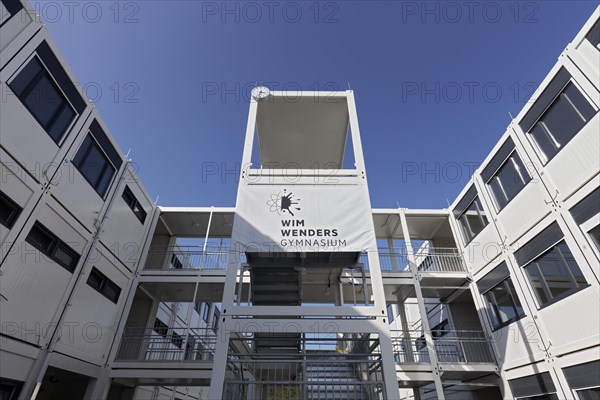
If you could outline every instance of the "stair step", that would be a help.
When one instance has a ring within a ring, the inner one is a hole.
[[[258,283],[254,282],[253,287],[254,292],[295,292],[299,291],[299,284],[297,283],[280,282],[276,284],[268,284]]]
[[[355,380],[356,378],[353,373],[346,373],[344,374],[339,374],[331,375],[319,374],[311,375],[307,374],[306,379],[308,381],[326,381],[324,380],[331,381],[341,380],[346,381],[351,380]]]
[[[337,366],[335,365],[312,365],[308,364],[306,367],[307,372],[308,371],[323,371],[340,372],[344,372],[351,371],[354,369],[350,366],[344,365]]]
[[[257,274],[264,273],[264,274],[279,273],[293,274],[297,275],[299,273],[298,272],[295,268],[291,267],[283,267],[279,266],[269,267],[258,267],[254,266],[249,270],[253,273]]]

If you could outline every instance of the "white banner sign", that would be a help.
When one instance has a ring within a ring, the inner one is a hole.
[[[376,245],[369,199],[366,186],[278,185],[250,185],[241,187],[237,206],[233,229],[233,241],[249,251],[266,251],[319,252],[372,250]]]

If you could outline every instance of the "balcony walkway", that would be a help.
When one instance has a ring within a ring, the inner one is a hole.
[[[231,252],[226,248],[220,248],[204,250],[200,248],[173,248],[161,251],[150,251],[144,267],[140,272],[139,280],[151,294],[161,301],[192,301],[196,283],[198,284],[199,292],[211,297],[206,297],[203,301],[220,301],[225,281],[226,269]],[[432,248],[415,254],[417,262],[417,273],[424,297],[446,298],[455,291],[468,289],[468,273],[461,256],[455,248]],[[408,257],[398,249],[379,249],[379,257],[386,301],[395,302],[410,297],[414,292],[413,277],[408,265]],[[243,277],[243,283],[240,294],[242,298],[247,299],[251,285],[251,273],[246,272]],[[356,281],[358,285],[363,284],[359,272],[345,271],[344,282]],[[359,263],[365,267],[365,282],[367,286],[371,285],[369,269],[366,253],[359,258]],[[235,261],[241,264],[246,262],[245,255],[241,254]],[[174,285],[161,285],[169,282]]]
[[[111,378],[126,386],[147,385],[159,385],[209,386],[211,378],[214,352],[217,336],[210,328],[148,328],[128,327],[123,335],[115,361],[111,366]],[[489,341],[481,331],[453,330],[433,333],[439,369],[443,380],[468,381],[489,376],[498,372]],[[285,355],[290,349],[283,350],[276,339],[272,340],[277,350],[262,351],[257,338],[234,334],[232,343],[236,344],[230,350],[236,360],[245,364],[255,362],[264,365],[264,357],[274,357],[286,366],[291,362],[305,362],[308,355],[315,357],[322,352],[326,357],[321,363],[330,363],[333,355],[341,356],[354,354],[358,338],[325,338],[315,337],[303,339],[298,337],[296,342],[308,344],[295,346],[292,353]],[[430,362],[422,332],[418,330],[408,332],[392,330],[391,334],[397,378],[399,387],[419,387],[433,382],[434,367]]]

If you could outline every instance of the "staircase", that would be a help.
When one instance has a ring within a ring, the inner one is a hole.
[[[308,400],[327,399],[348,399],[352,400],[365,399],[369,399],[368,393],[363,383],[357,379],[352,363],[348,362],[343,362],[344,356],[331,356],[318,360],[306,364],[305,380],[307,381],[305,398]]]
[[[253,265],[250,270],[251,274],[252,290],[252,303],[256,306],[296,306],[300,305],[300,288],[299,275],[297,270],[290,266],[264,265]],[[258,353],[268,353],[272,354],[283,353],[298,353],[300,350],[300,339],[301,335],[297,333],[255,333],[255,351]]]
[[[279,266],[267,265],[251,265],[252,303],[256,306],[269,306],[273,305],[282,306],[295,306],[300,305],[300,285],[298,272],[294,267],[283,265]]]

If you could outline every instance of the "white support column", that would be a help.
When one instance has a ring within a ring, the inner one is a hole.
[[[410,330],[404,301],[397,303],[399,312],[399,315],[401,322],[402,329],[404,333],[403,338],[406,354],[410,362],[415,362],[414,354],[412,344],[412,338],[410,335]],[[408,337],[405,336],[408,335]]]
[[[200,269],[207,266],[206,265],[206,259],[207,261],[206,253],[208,241],[210,233],[210,228],[211,228],[214,209],[214,207],[211,207],[205,238],[203,245],[202,254],[201,260],[203,260],[203,262],[201,262]]]
[[[389,322],[387,317],[385,296],[383,288],[383,282],[380,269],[378,253],[376,249],[368,252],[369,269],[371,276],[371,291],[372,289],[376,309],[379,310],[377,319],[378,323],[382,325],[379,330],[379,336],[380,348],[382,359],[382,367],[387,397],[389,399],[399,399],[399,392],[395,361],[393,355],[393,349],[389,327]]]
[[[222,399],[223,397],[224,380],[226,371],[227,357],[230,336],[230,332],[227,328],[228,325],[232,325],[230,317],[224,317],[225,322],[221,323],[221,327],[217,336],[214,355],[211,382],[208,399]]]
[[[445,399],[440,373],[438,361],[428,319],[427,311],[425,305],[420,284],[420,281],[415,257],[411,242],[409,230],[404,209],[399,209],[399,214],[401,221],[407,253],[408,263],[413,277],[413,281],[419,310],[421,317],[421,322],[429,356],[434,372],[433,377],[438,399],[443,400]]]
[[[350,90],[346,92],[347,94],[347,99],[349,115],[349,122],[355,161],[355,165],[360,177],[361,177],[366,181],[366,172],[359,127],[355,101],[353,91]]]
[[[104,400],[107,398],[109,391],[111,382],[109,370],[108,369],[104,369],[101,376],[91,380],[88,384],[84,395],[83,400]]]
[[[386,393],[386,399],[393,400],[399,400],[400,396],[398,383],[398,379],[396,373],[396,367],[394,357],[393,347],[390,334],[388,318],[378,318],[378,321],[383,325],[379,333],[379,341],[382,360],[382,369]]]
[[[393,272],[398,272],[399,264],[398,266],[398,261],[396,257],[396,252],[394,246],[393,240],[391,237],[387,238],[388,246],[391,262],[391,267]]]
[[[30,371],[21,389],[18,400],[26,400],[35,399],[40,388],[42,379],[45,374],[48,367],[48,350],[41,350]]]

